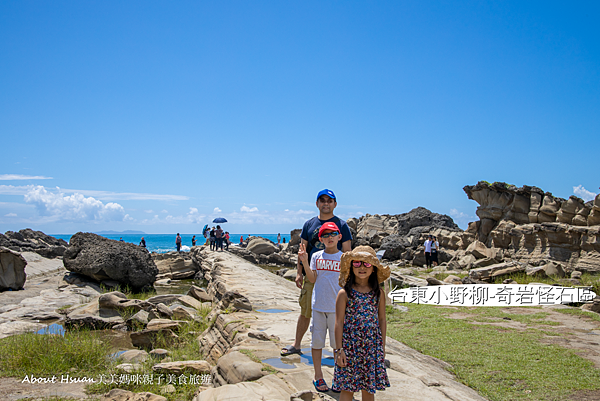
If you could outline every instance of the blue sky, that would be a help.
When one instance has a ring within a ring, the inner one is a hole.
[[[346,218],[367,214],[400,214],[419,206],[453,216],[461,227],[476,219],[476,202],[468,200],[461,188],[481,180],[534,185],[565,199],[574,193],[588,200],[599,191],[597,164],[600,141],[600,36],[597,26],[599,2],[507,1],[503,2],[451,1],[228,1],[212,2],[190,1],[69,1],[35,2],[0,0],[0,139],[3,151],[0,160],[0,232],[30,228],[54,234],[106,230],[140,230],[150,233],[196,233],[215,216],[227,217],[229,232],[277,233],[299,228],[306,219],[316,215],[315,198],[319,189],[332,188],[339,199],[336,214]]]

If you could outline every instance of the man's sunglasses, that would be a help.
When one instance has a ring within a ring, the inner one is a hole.
[[[335,232],[334,230],[334,232],[323,234],[322,233],[321,238],[324,238],[335,237],[340,234],[338,233],[340,232]]]
[[[369,268],[372,267],[372,264],[366,262],[360,261],[352,261],[352,266],[357,268],[361,266],[362,265],[364,265],[365,268]]]

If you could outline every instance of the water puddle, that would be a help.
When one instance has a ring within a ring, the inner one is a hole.
[[[276,272],[286,267],[281,266],[269,265],[262,264],[258,264],[258,266],[274,274],[276,274]]]
[[[51,334],[64,336],[65,332],[63,325],[54,323],[41,329],[37,331],[36,330],[36,334]]]
[[[123,350],[122,350],[117,352],[116,352],[110,355],[111,358],[115,360],[122,354],[127,351]]]
[[[312,352],[311,348],[302,348],[302,354],[298,355],[296,354],[290,356],[282,357],[286,359],[285,361],[281,358],[270,358],[261,361],[277,369],[292,369],[296,367],[295,363],[304,363],[310,366],[314,365],[312,356]],[[322,350],[322,355],[321,364],[324,366],[335,367],[335,362],[332,353],[326,350]],[[292,358],[296,359],[294,362],[290,360]],[[299,356],[299,361],[297,360]]]
[[[322,360],[321,362],[323,366],[335,367],[335,363],[334,358],[332,353],[324,349],[322,351]],[[303,348],[300,356],[301,362],[302,362],[308,365],[314,365],[312,356],[312,352],[311,348]]]
[[[268,358],[270,359],[265,359],[261,361],[277,369],[292,369],[296,367],[295,363],[287,362],[284,361],[280,358]]]
[[[269,313],[282,313],[291,312],[291,310],[279,309],[257,309],[258,312]]]

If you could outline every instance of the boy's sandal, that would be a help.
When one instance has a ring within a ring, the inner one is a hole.
[[[329,388],[326,383],[324,379],[320,379],[313,381],[314,388],[319,392],[328,392],[329,390]]]
[[[282,348],[281,352],[281,356],[286,356],[294,354],[301,354],[301,350],[296,348],[292,345],[290,345],[283,348]]]

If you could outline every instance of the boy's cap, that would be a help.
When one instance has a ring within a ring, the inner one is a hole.
[[[335,196],[334,192],[328,189],[324,189],[320,191],[317,196],[317,200],[323,195],[325,195],[329,197],[334,200],[336,200],[336,196]]]
[[[328,231],[327,230],[340,232],[340,231],[338,227],[335,223],[331,222],[326,222],[320,227],[319,232],[319,237],[321,237],[324,231]]]

